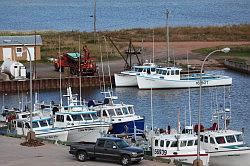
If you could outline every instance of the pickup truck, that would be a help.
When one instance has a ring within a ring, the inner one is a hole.
[[[130,147],[126,141],[122,139],[113,137],[106,137],[104,138],[99,138],[96,143],[75,143],[70,146],[70,148],[69,153],[75,156],[77,160],[82,162],[87,160],[88,159],[96,159],[96,158],[108,160],[114,160],[118,161],[123,165],[128,165],[132,163],[133,162],[138,163],[142,160],[144,155],[143,150],[143,149],[136,147]]]

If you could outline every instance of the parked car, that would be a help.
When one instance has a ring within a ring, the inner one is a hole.
[[[77,160],[83,162],[87,160],[88,159],[97,159],[97,158],[101,159],[110,160],[114,160],[118,161],[123,165],[128,165],[133,162],[138,163],[142,160],[144,155],[143,150],[142,148],[128,146],[130,145],[124,140],[119,138],[111,137],[107,137],[105,138],[99,138],[96,143],[75,143],[70,146],[70,150],[69,153],[75,156]]]

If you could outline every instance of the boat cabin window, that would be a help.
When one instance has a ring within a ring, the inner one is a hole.
[[[151,69],[149,67],[147,70],[147,74],[150,74],[151,73]]]
[[[156,69],[155,68],[151,68],[151,72],[155,72]]]
[[[162,75],[166,75],[167,71],[165,70],[163,70]]]
[[[198,145],[198,140],[195,140],[195,144],[193,145]]]
[[[17,122],[17,127],[22,128],[23,127],[22,122]]]
[[[175,70],[171,70],[171,75],[175,75]]]
[[[102,115],[106,117],[107,117],[107,113],[106,110],[103,110],[103,114]]]
[[[204,142],[204,136],[202,135],[200,135],[201,139],[200,137],[201,142]]]
[[[178,144],[177,141],[174,141],[171,143],[171,147],[177,147]]]
[[[228,136],[224,136],[226,137],[226,141],[229,143],[237,142],[236,141],[234,135],[230,135]]]
[[[123,110],[123,114],[128,115],[126,114],[130,114],[129,113],[127,109],[127,107],[123,107],[122,110]]]
[[[115,110],[117,115],[122,115],[122,112],[120,108],[116,109]]]
[[[214,138],[212,137],[210,137],[210,142],[211,144],[215,144]]]
[[[170,143],[170,141],[166,141],[166,147],[169,147]]]
[[[193,146],[193,140],[188,140],[187,146]]]
[[[224,137],[220,136],[222,137],[217,137],[215,138],[217,143],[220,144],[224,144],[225,142],[225,141]]]
[[[159,69],[156,69],[156,73],[159,74]]]
[[[64,122],[64,116],[62,115],[56,115],[56,121],[59,122]]]
[[[48,119],[47,122],[48,120],[48,125],[53,125],[53,123],[52,119]]]
[[[204,138],[204,142],[207,143],[208,143],[208,136],[205,136]]]
[[[128,107],[129,112],[130,114],[134,114],[133,107]]]
[[[115,116],[115,113],[113,109],[109,109],[111,110],[107,110],[109,114],[109,116]]]
[[[25,124],[25,128],[30,128],[30,125],[27,121]]]
[[[155,146],[158,146],[158,140],[155,140]]]
[[[82,118],[80,114],[75,114],[77,115],[71,115],[71,116],[74,122],[75,121],[82,121]]]
[[[164,147],[164,140],[161,140],[160,143],[160,147]]]
[[[32,122],[32,127],[34,128],[38,128],[39,126],[38,122]]]
[[[71,121],[71,119],[69,115],[68,114],[66,120],[69,121]]]
[[[91,115],[93,119],[93,120],[97,120],[98,118],[96,114],[91,114]]]
[[[167,75],[170,75],[170,71],[168,69],[167,71]]]
[[[162,70],[159,70],[158,73],[161,74],[162,74]]]
[[[185,147],[187,142],[188,141],[181,141],[180,145],[181,147]]]
[[[82,115],[85,121],[86,120],[92,120],[90,116],[90,114],[82,114]]]
[[[176,70],[176,75],[179,75],[180,73],[180,71],[178,70]]]
[[[41,127],[49,126],[48,125],[46,120],[45,120],[43,120],[39,122]]]
[[[242,142],[243,140],[242,135],[240,134],[236,135],[235,135],[238,142]]]

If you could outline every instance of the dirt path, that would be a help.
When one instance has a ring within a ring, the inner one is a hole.
[[[250,44],[250,42],[170,42],[170,58],[172,59],[173,55],[174,55],[176,62],[179,63],[185,64],[186,63],[186,59],[187,51],[189,54],[189,63],[193,65],[200,65],[202,57],[202,55],[198,55],[197,53],[193,53],[192,50],[209,47],[223,46],[236,45]],[[47,77],[51,78],[55,77],[59,77],[59,73],[55,71],[54,72],[54,68],[52,64],[37,64],[37,77],[39,78],[43,78]],[[155,60],[159,62],[162,62],[167,60],[166,55],[167,57],[166,48],[166,42],[155,42]],[[124,64],[123,58],[119,60],[117,60],[109,62],[111,71],[111,73],[116,73],[123,70]],[[143,47],[144,45],[145,51],[143,59],[148,60],[152,59],[153,51],[153,43],[151,42],[144,42]],[[105,74],[108,74],[108,62],[104,62],[104,68]],[[218,62],[212,59],[206,64],[215,64]],[[136,42],[135,41],[134,45],[140,47],[142,43]],[[99,65],[99,71],[101,71],[101,65],[99,62],[98,67]],[[132,62],[136,63],[136,58],[134,57]],[[63,76],[68,76],[68,75],[64,73]]]

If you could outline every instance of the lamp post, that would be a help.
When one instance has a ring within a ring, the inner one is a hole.
[[[202,73],[204,66],[205,63],[209,56],[215,53],[216,52],[221,52],[228,53],[230,50],[230,48],[225,48],[221,49],[215,50],[211,52],[207,55],[203,61],[200,71],[200,75],[199,90],[199,102],[198,119],[198,137],[197,154],[197,159],[193,161],[193,166],[203,166],[203,163],[201,159],[200,158],[200,117],[202,104],[201,100],[202,100],[201,94],[202,84]]]
[[[31,59],[32,61],[31,56],[31,54],[27,46],[23,43],[16,40],[4,40],[5,43],[15,42],[20,44],[27,50],[29,58],[30,74],[30,89],[29,87],[30,91],[30,129],[31,133],[33,132],[32,121],[33,118],[32,117],[33,104],[32,103],[32,64]]]

